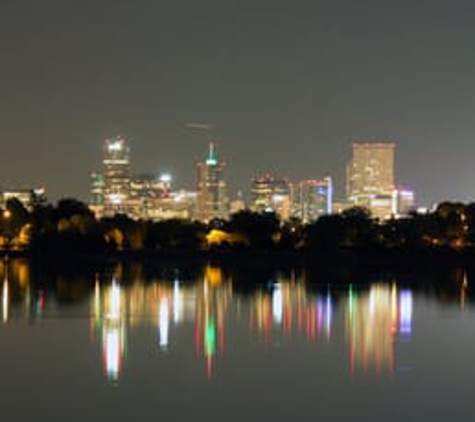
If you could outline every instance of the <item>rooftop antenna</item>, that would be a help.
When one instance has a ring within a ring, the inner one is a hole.
[[[208,142],[209,149],[208,154],[206,161],[207,165],[216,165],[218,161],[216,156],[215,147],[215,143],[211,139],[211,133],[216,131],[216,126],[210,123],[206,122],[188,122],[183,125],[194,134],[204,135]]]

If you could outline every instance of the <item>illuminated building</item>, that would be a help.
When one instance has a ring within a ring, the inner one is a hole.
[[[224,176],[225,164],[216,157],[214,144],[210,143],[208,156],[206,160],[198,163],[198,172],[197,219],[203,221],[209,221],[215,218],[226,218],[228,215],[228,203],[226,195],[226,184]]]
[[[104,139],[103,152],[104,203],[104,215],[109,216],[119,213],[123,213],[127,214],[129,210],[130,186],[131,177],[130,176],[130,149],[124,137],[119,136],[117,137]]]
[[[275,177],[271,175],[266,175],[261,177],[256,177],[251,179],[251,209],[256,212],[274,212],[285,220],[289,218],[291,213],[291,185],[287,179]]]
[[[237,198],[230,202],[230,214],[236,213],[245,209],[246,205],[244,200],[242,196],[242,192],[238,190],[237,197]]]
[[[411,211],[415,209],[415,195],[413,191],[409,189],[401,187],[397,187],[397,213],[400,215],[408,214]]]
[[[397,192],[393,189],[392,193],[372,195],[368,198],[368,202],[364,205],[371,211],[372,216],[381,219],[386,219],[397,214]]]
[[[90,202],[89,206],[90,208],[98,218],[102,217],[103,213],[104,205],[104,178],[102,173],[93,172],[91,175],[91,181]]]
[[[144,174],[142,175],[137,175],[132,177],[130,184],[130,196],[129,203],[131,216],[135,218],[152,219],[156,219],[156,211],[162,209],[164,201],[170,197],[171,183],[172,180],[170,174],[164,174],[158,177],[158,176],[151,174]]]
[[[141,175],[136,175],[131,179],[130,192],[130,199],[147,200],[154,200],[168,197],[171,189],[171,175],[165,174],[158,176],[151,174],[143,174]]]
[[[332,180],[329,176],[321,180],[305,180],[298,183],[293,186],[293,200],[292,215],[302,220],[302,222],[307,223],[317,220],[320,216],[332,213],[333,189]]]
[[[140,208],[141,218],[144,218],[157,221],[171,219],[191,219],[195,218],[195,214],[197,198],[197,193],[183,190],[168,192],[168,196],[151,200],[147,200],[146,205],[148,206]]]
[[[394,159],[395,143],[353,143],[353,155],[347,167],[347,193],[348,201],[355,206],[363,206],[368,208],[376,218],[386,218],[392,215],[395,209],[394,200]]]
[[[32,189],[28,188],[22,189],[15,189],[5,190],[0,193],[1,202],[1,206],[5,207],[9,199],[16,199],[20,201],[26,209],[31,210],[36,206],[42,204],[46,202],[45,189],[43,188]]]

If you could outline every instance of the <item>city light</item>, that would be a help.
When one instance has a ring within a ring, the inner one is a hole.
[[[123,147],[123,142],[119,141],[114,141],[116,142],[109,143],[108,146],[109,151],[122,151]]]
[[[163,183],[170,183],[172,180],[172,176],[170,174],[166,173],[162,174],[161,173],[159,180]]]

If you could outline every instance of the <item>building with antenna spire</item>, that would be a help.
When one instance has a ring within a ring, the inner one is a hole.
[[[197,201],[197,211],[196,215],[198,220],[207,222],[215,218],[228,218],[228,202],[226,192],[225,169],[225,163],[219,160],[216,154],[214,143],[209,143],[209,148],[208,155],[205,161],[198,163],[198,178]]]

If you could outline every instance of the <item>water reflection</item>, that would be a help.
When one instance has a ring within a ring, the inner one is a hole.
[[[371,285],[369,292],[358,296],[353,290],[352,286],[349,287],[347,303],[347,329],[350,352],[350,369],[352,373],[359,367],[366,371],[373,368],[378,372],[386,368],[391,374],[394,370],[395,350],[394,352],[395,338],[399,333],[407,338],[412,334],[412,292],[406,289],[399,291],[395,284],[391,285]]]
[[[317,291],[309,291],[304,279],[287,278],[282,276],[277,280],[256,288],[247,300],[233,296],[232,280],[225,277],[220,269],[207,266],[203,278],[196,283],[158,281],[148,284],[139,282],[122,287],[116,280],[102,286],[96,281],[91,305],[95,319],[95,325],[102,330],[104,372],[110,383],[118,383],[121,374],[123,358],[125,353],[127,331],[141,325],[155,324],[157,336],[157,345],[160,351],[167,352],[193,343],[196,356],[204,360],[206,377],[212,378],[215,371],[215,359],[225,355],[226,335],[232,335],[232,330],[237,329],[235,321],[245,326],[261,340],[268,344],[274,336],[281,336],[291,343],[293,336],[302,336],[312,342],[331,341],[336,305],[329,286]],[[412,292],[407,289],[400,290],[394,285],[371,285],[369,291],[356,292],[351,285],[344,300],[344,292],[336,291],[342,313],[347,316],[346,333],[349,346],[350,372],[359,367],[366,371],[373,367],[378,371],[383,369],[394,370],[394,342],[397,335],[410,336],[412,329]],[[193,336],[193,341],[185,344],[171,343],[170,339],[181,326],[188,326],[190,322],[193,326],[193,332],[189,332],[189,337]],[[248,314],[248,322],[243,321]]]
[[[397,361],[397,341],[409,341],[413,333],[414,291],[394,283],[372,283],[365,286],[310,285],[303,270],[274,274],[270,278],[246,288],[229,273],[216,266],[208,265],[192,281],[181,277],[178,271],[171,277],[145,276],[143,271],[135,269],[134,277],[127,277],[122,269],[80,278],[55,277],[43,279],[42,283],[32,283],[28,264],[22,261],[8,262],[0,263],[0,272],[3,276],[1,304],[2,322],[7,325],[23,317],[29,322],[41,321],[45,317],[60,318],[65,309],[76,306],[88,306],[90,338],[101,357],[104,377],[113,385],[118,385],[127,374],[127,356],[138,347],[133,333],[145,327],[150,329],[157,359],[165,358],[185,349],[192,352],[203,376],[211,379],[220,374],[220,365],[240,342],[247,341],[263,348],[279,344],[282,348],[302,340],[312,345],[341,344],[349,376],[358,372],[394,374]],[[443,288],[433,288],[432,294],[465,308],[469,302],[469,276],[464,272],[454,276],[455,282]],[[68,304],[66,308],[59,308],[57,303]]]
[[[8,322],[9,302],[9,296],[8,275],[6,272],[3,280],[2,297],[2,319],[3,323],[7,323]]]
[[[297,282],[284,279],[273,284],[270,291],[264,290],[257,291],[253,296],[250,312],[250,324],[251,330],[256,330],[263,335],[265,341],[270,341],[273,332],[281,332],[289,339],[293,332],[303,333],[309,340],[315,340],[324,334],[326,339],[330,340],[333,316],[333,302],[329,288],[325,293],[315,293],[309,292],[303,279]]]

